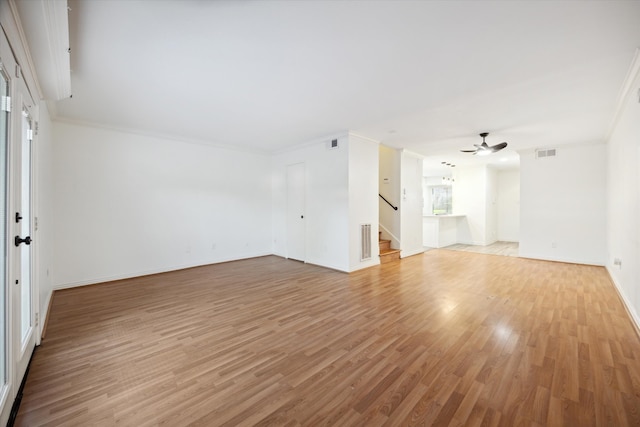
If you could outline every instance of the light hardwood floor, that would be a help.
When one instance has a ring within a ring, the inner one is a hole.
[[[143,426],[332,425],[539,426],[640,425],[640,342],[604,268],[433,249],[424,254],[350,274],[342,273],[270,256],[55,292],[46,338],[35,353],[16,425]]]

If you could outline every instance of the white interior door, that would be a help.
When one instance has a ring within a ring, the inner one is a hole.
[[[287,257],[296,260],[305,261],[305,163],[287,165],[286,175],[287,193]]]

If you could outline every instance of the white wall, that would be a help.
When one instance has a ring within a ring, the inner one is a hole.
[[[305,262],[347,272],[379,264],[377,239],[378,225],[378,143],[352,134],[343,134],[338,136],[309,142],[287,151],[276,154],[272,157],[273,231],[273,253],[286,257],[287,252],[286,243],[287,230],[286,217],[286,166],[297,163],[304,163],[306,172],[305,195]],[[372,256],[370,260],[360,262],[360,224],[372,224]],[[331,139],[338,139],[338,148],[329,149]]]
[[[54,249],[53,230],[54,224],[53,215],[54,207],[52,158],[53,160],[52,125],[46,103],[41,102],[39,112],[39,131],[34,144],[35,174],[35,211],[33,215],[37,217],[38,227],[34,237],[34,248],[36,252],[37,271],[37,284],[39,289],[40,317],[40,335],[44,326],[53,289],[52,273],[54,260],[53,259]]]
[[[486,241],[487,207],[487,167],[483,165],[482,166],[462,167],[457,167],[453,176],[455,180],[452,191],[453,214],[466,216],[458,221],[458,242],[463,244],[478,245],[484,245]]]
[[[423,158],[406,151],[402,151],[401,156],[401,201],[399,210],[401,221],[401,232],[400,236],[401,242],[401,257],[407,257],[424,252],[423,239]]]
[[[383,196],[393,205],[399,209],[395,210],[380,198],[378,202],[379,208],[379,220],[381,227],[383,238],[390,239],[392,248],[400,248],[401,230],[401,151],[382,145],[379,146],[379,193]]]
[[[607,196],[606,200],[607,212],[607,245],[606,266],[614,282],[618,288],[637,325],[640,327],[640,172],[640,103],[636,95],[640,89],[640,59],[637,56],[635,74],[630,75],[628,90],[623,99],[622,107],[607,146],[608,167],[607,174]],[[619,258],[622,262],[621,266],[614,265],[614,258]]]
[[[536,159],[534,151],[520,152],[521,203],[520,256],[524,257],[585,264],[604,265],[606,257],[605,219],[606,205],[606,145],[564,146],[557,148],[557,157]]]
[[[272,205],[273,253],[286,257],[286,238],[287,234],[286,213],[286,165],[304,162],[306,171],[305,202],[305,220],[306,232],[305,236],[306,262],[348,272],[350,268],[349,199],[349,136],[345,134],[337,137],[339,146],[336,150],[327,148],[331,138],[320,140],[303,145],[295,149],[276,154],[272,158],[272,184],[273,200]]]
[[[60,288],[236,259],[271,254],[271,205],[269,156],[260,155],[116,131],[56,122],[54,128],[53,178],[55,185],[54,209],[55,253],[54,287]]]
[[[486,171],[486,184],[485,188],[486,196],[485,200],[486,206],[486,215],[485,238],[484,245],[488,245],[496,242],[498,235],[498,179],[497,170],[487,166]]]
[[[444,185],[443,182],[443,178],[447,177],[451,178],[451,173],[448,174],[440,176],[430,176],[424,177],[424,180],[423,185],[428,186],[439,186]]]
[[[519,242],[520,218],[520,170],[499,170],[497,176],[497,180],[498,192],[497,197],[498,201],[497,206],[498,236],[498,241],[515,242]]]
[[[349,243],[350,248],[349,255],[349,272],[379,264],[378,226],[379,222],[378,195],[378,185],[379,143],[351,134],[350,133],[348,146],[349,152]],[[371,259],[367,261],[361,261],[361,231],[359,227],[363,224],[371,224]]]

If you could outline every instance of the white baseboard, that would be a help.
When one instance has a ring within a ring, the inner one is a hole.
[[[422,246],[422,248],[410,250],[402,250],[400,254],[400,258],[404,258],[420,254],[425,252],[424,248]]]
[[[254,258],[271,255],[273,253],[255,253],[232,258],[221,258],[213,260],[199,262],[165,267],[160,268],[127,273],[118,275],[106,276],[84,280],[73,282],[58,284],[53,286],[53,290],[59,290],[102,283],[139,277],[150,275],[163,273],[197,267],[234,261],[238,260]]]
[[[378,256],[377,259],[372,258],[371,260],[361,262],[356,265],[351,267],[349,272],[353,272],[367,268],[369,268],[375,266],[380,265],[380,260]]]
[[[53,294],[53,289],[48,293],[45,304],[41,305],[40,310],[40,317],[39,334],[37,338],[37,345],[39,345],[47,324],[48,319],[49,311],[51,305]]]
[[[607,272],[622,301],[624,306],[636,328],[636,332],[640,335],[640,317],[627,297],[620,283],[618,283],[614,276],[611,272],[609,266],[605,266]]]
[[[592,260],[584,259],[579,259],[560,257],[551,257],[541,254],[523,253],[521,249],[518,257],[525,258],[546,261],[558,262],[572,264],[588,265],[599,266],[603,267],[606,265],[601,261]]]

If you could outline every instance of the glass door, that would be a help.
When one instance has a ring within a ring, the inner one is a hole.
[[[11,277],[14,297],[13,301],[14,313],[13,342],[16,350],[15,363],[16,384],[19,384],[28,364],[30,357],[35,346],[36,326],[34,313],[35,301],[34,284],[32,278],[32,261],[33,257],[32,232],[32,145],[34,133],[34,103],[22,77],[18,80],[15,106],[21,109],[16,108],[13,124],[19,129],[19,137],[13,139],[11,162],[13,169],[11,176],[13,180],[11,185],[13,204],[9,219],[14,232],[9,243],[13,267]]]
[[[8,245],[6,220],[7,200],[7,152],[9,133],[9,82],[6,71],[0,65],[0,94],[1,98],[0,119],[0,388],[4,389],[7,384],[7,339],[8,321],[7,298],[8,293],[7,282],[7,273],[6,250]]]
[[[10,221],[11,198],[10,157],[12,142],[16,136],[15,131],[16,121],[12,112],[13,98],[15,87],[13,79],[16,68],[16,63],[4,33],[0,32],[0,423],[4,425],[8,419],[12,403],[16,394],[15,379],[15,317],[14,304],[15,290],[11,284],[12,268],[11,235],[13,231]]]

